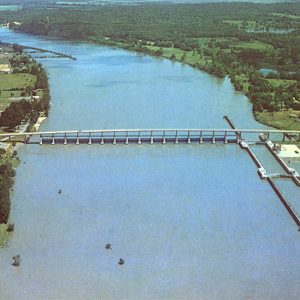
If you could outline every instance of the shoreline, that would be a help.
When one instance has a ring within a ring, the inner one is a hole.
[[[10,221],[10,212],[9,215],[7,223],[1,223],[0,226],[0,249],[6,247],[9,239],[8,225],[10,224],[9,219]],[[5,149],[8,154],[9,152],[9,155],[12,159],[12,154],[14,151],[18,151],[20,147],[21,147],[25,144],[21,143],[17,143],[14,145],[8,145]],[[33,130],[34,128],[34,131],[38,131],[43,121],[44,121],[48,118],[47,117],[43,115],[41,116],[40,116],[36,122],[32,127]],[[16,171],[18,166],[17,164],[17,166],[16,166],[12,168]],[[20,159],[19,162],[18,164],[20,163]],[[14,182],[13,185],[14,187]]]
[[[117,49],[121,49],[139,54],[147,55],[154,58],[161,58],[166,59],[172,62],[176,62],[184,64],[203,72],[214,77],[223,79],[226,77],[228,77],[235,91],[243,94],[252,105],[252,115],[255,121],[263,125],[277,129],[284,130],[298,130],[298,129],[286,127],[287,126],[280,126],[276,124],[266,121],[264,123],[263,118],[259,116],[266,113],[270,114],[275,112],[265,111],[259,112],[254,110],[254,105],[253,103],[245,91],[238,89],[232,80],[229,72],[227,72],[225,76],[221,77],[216,74],[209,72],[203,68],[199,65],[193,64],[180,59],[170,57],[164,54],[160,55],[154,54],[157,53],[152,51],[154,50],[144,51],[138,50],[130,48],[129,44],[122,45],[122,43],[115,41],[111,39],[107,38],[108,43],[91,40],[78,40],[81,42],[85,42],[92,43],[97,45],[109,47]],[[64,40],[73,41],[70,39],[66,39]],[[204,63],[208,63],[207,59]],[[286,111],[294,111],[289,109]],[[110,42],[113,43],[111,46]],[[283,111],[278,111],[281,112]],[[300,119],[300,114],[299,117]]]
[[[32,129],[35,129],[33,130],[34,132],[38,131],[41,125],[47,118],[46,116],[42,115],[41,115],[36,122],[32,127]]]
[[[17,168],[20,162],[17,153],[22,143],[15,142],[6,144],[6,141],[1,147],[2,151],[4,151],[1,155],[1,165],[5,166],[5,168],[9,170],[2,174],[3,182],[9,182],[9,184],[3,186],[4,193],[1,197],[1,212],[0,235],[0,248],[7,245],[9,238],[9,225],[14,222],[10,222],[11,214],[11,192],[13,188]],[[38,131],[43,121],[47,119],[49,106],[50,97],[48,81],[48,77],[46,72],[42,65],[37,63],[37,62],[30,54],[26,53],[25,56],[31,59],[30,63],[39,66],[39,71],[35,73],[36,79],[35,84],[31,87],[34,91],[40,84],[43,93],[40,99],[41,106],[40,107],[35,104],[31,104],[31,110],[30,114],[24,113],[22,121],[15,127],[14,131],[18,130],[22,132],[34,132]],[[22,129],[20,125],[25,119],[26,122]],[[37,83],[42,80],[44,84]],[[7,124],[5,128],[11,128]],[[10,108],[10,104],[5,110]],[[16,51],[14,55],[19,52]],[[20,74],[18,72],[14,74]]]

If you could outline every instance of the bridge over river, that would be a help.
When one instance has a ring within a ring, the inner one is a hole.
[[[280,179],[291,180],[300,188],[300,176],[294,169],[290,168],[278,154],[276,150],[275,143],[279,142],[290,141],[300,141],[300,131],[268,129],[236,129],[230,120],[225,115],[225,118],[231,128],[227,129],[125,129],[93,130],[74,130],[38,132],[6,133],[0,134],[0,141],[8,143],[19,142],[26,144],[52,145],[83,144],[87,145],[96,144],[102,145],[106,144],[121,145],[136,144],[134,145],[149,144],[171,144],[169,145],[183,144],[187,145],[209,143],[213,144],[222,143],[238,144],[241,148],[247,152],[256,165],[258,174],[262,180],[267,180],[276,194],[287,210],[289,214],[300,230],[300,219],[291,205],[275,184],[274,179]],[[268,174],[249,146],[252,144],[261,144],[267,147],[267,148],[284,170],[285,173]]]
[[[159,143],[165,144],[170,143],[176,144],[181,143],[191,144],[192,143],[215,143],[219,142],[228,143],[238,143],[242,140],[249,142],[259,143],[261,134],[266,138],[274,142],[295,141],[300,141],[300,131],[284,130],[239,129],[218,129],[214,128],[212,129],[119,129],[97,130],[74,130],[58,131],[36,132],[8,133],[4,133],[0,134],[0,140],[3,142],[17,142],[35,144],[50,144],[54,145],[59,144],[122,144],[142,144],[146,143],[150,144]]]

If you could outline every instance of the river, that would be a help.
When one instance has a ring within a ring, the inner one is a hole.
[[[11,219],[15,224],[15,231],[11,236],[7,247],[0,250],[0,299],[295,299],[300,297],[300,235],[293,221],[269,185],[259,179],[255,166],[245,151],[234,145],[192,145],[89,145],[46,146],[28,145],[19,148],[21,163],[18,168],[12,199]],[[48,72],[53,106],[48,118],[39,130],[134,128],[224,128],[228,126],[222,116],[228,114],[239,128],[262,128],[252,117],[251,105],[245,96],[235,91],[228,78],[221,80],[182,64],[125,51],[91,44],[48,39],[14,32],[0,28],[0,40],[59,51],[77,56],[77,61],[62,59],[40,59]],[[291,183],[282,185],[296,209],[300,212],[299,191]],[[268,168],[277,170],[277,164],[263,148],[258,151],[261,160],[266,162]],[[12,255],[21,254],[21,266],[17,268],[10,265]],[[118,265],[119,257],[126,261],[122,267]],[[112,250],[105,250],[106,243],[111,243]]]

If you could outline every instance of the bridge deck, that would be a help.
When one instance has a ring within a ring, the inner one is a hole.
[[[216,128],[184,129],[177,128],[171,129],[157,129],[111,129],[89,130],[62,130],[39,132],[30,132],[20,133],[16,132],[10,133],[4,133],[0,134],[0,138],[2,137],[23,135],[25,134],[33,136],[35,135],[58,134],[75,134],[104,133],[124,133],[128,132],[132,133],[136,132],[147,133],[145,132],[161,133],[165,132],[172,133],[180,132],[187,133],[189,132],[194,133],[201,133],[199,132],[208,133],[225,133],[225,132],[234,134],[239,133],[244,134],[242,133],[260,134],[258,133],[273,134],[280,134],[299,135],[300,131],[294,130],[288,130],[266,129],[242,129],[238,128],[234,129],[222,128]]]
[[[300,131],[295,131],[251,129],[234,129],[229,129],[119,129],[97,130],[79,130],[55,131],[26,133],[8,133],[0,134],[0,141],[5,142],[19,141],[24,143],[29,142],[35,143],[40,142],[41,144],[51,142],[52,144],[59,143],[96,143],[116,143],[120,142],[124,143],[161,142],[172,142],[176,143],[183,142],[214,142],[220,141],[225,142],[237,142],[242,139],[250,141],[251,137],[255,142],[259,142],[259,134],[263,134],[267,139],[272,135],[272,141],[283,141],[287,138],[295,141],[300,141]]]
[[[269,139],[272,134],[284,141],[286,138],[300,141],[300,131],[271,130],[251,129],[235,129],[231,122],[231,129],[129,129],[107,130],[92,130],[70,131],[58,131],[25,133],[8,133],[0,134],[0,142],[14,142],[19,141],[24,143],[49,144],[98,144],[102,145],[107,143],[114,144],[141,144],[145,143],[149,144],[160,143],[164,144],[169,143],[177,144],[182,143],[190,144],[193,143],[215,143],[219,142],[228,143],[238,143],[242,149],[246,150],[257,166],[260,177],[267,180],[286,208],[298,227],[300,227],[300,219],[290,204],[276,186],[273,180],[277,178],[282,178],[291,179],[300,187],[300,179],[298,174],[286,166],[287,175],[283,174],[267,174],[263,167],[249,147],[248,143],[245,141],[245,137],[249,138],[249,135],[255,136],[256,142],[265,144],[271,152],[274,152]],[[279,163],[286,164],[278,158]],[[271,154],[278,156],[276,153]]]

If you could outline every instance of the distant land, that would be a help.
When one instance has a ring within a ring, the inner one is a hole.
[[[0,5],[24,4],[31,4],[35,3],[38,4],[45,3],[67,4],[67,3],[80,5],[85,4],[104,4],[123,3],[128,4],[133,3],[131,4],[152,3],[207,3],[234,2],[238,3],[238,2],[261,3],[296,3],[300,0],[66,0],[62,1],[40,0],[0,0]]]

